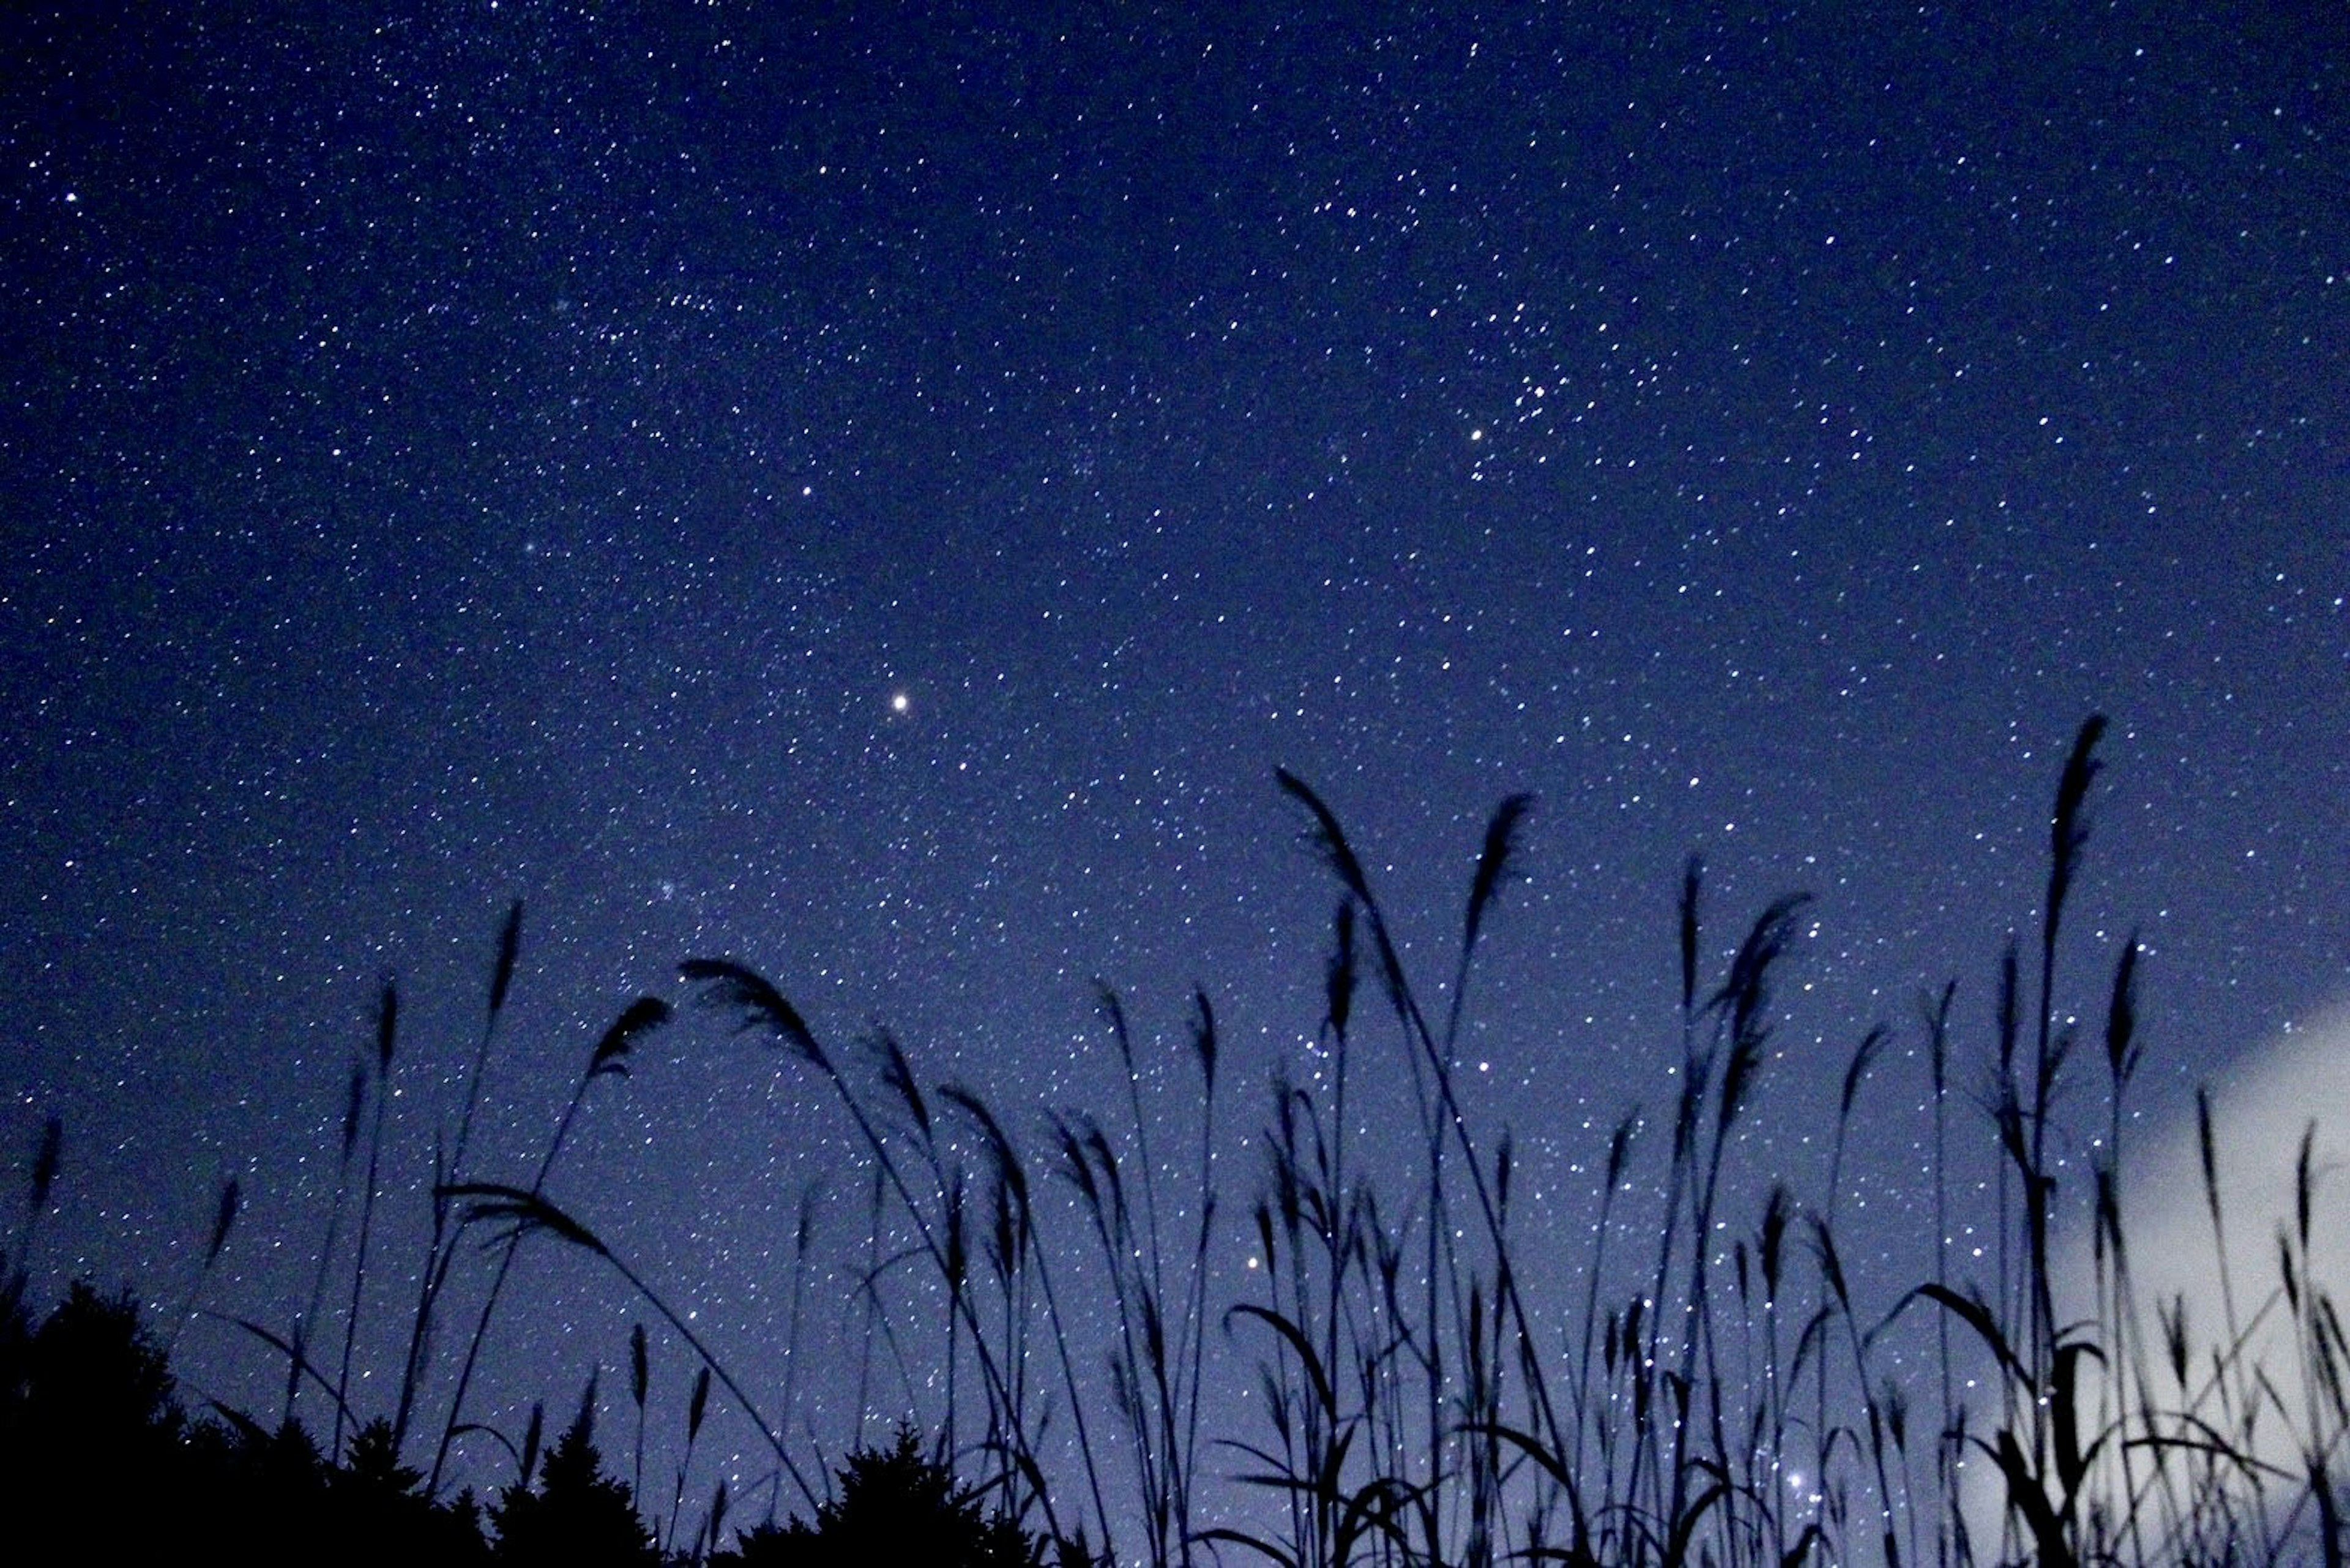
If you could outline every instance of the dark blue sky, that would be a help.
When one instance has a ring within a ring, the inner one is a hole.
[[[433,1108],[455,1094],[506,901],[527,906],[523,970],[491,1075],[491,1146],[524,1175],[598,1029],[687,954],[730,953],[766,971],[832,1039],[886,1022],[933,1077],[968,1077],[1032,1135],[1042,1106],[1117,1102],[1089,981],[1111,981],[1173,1063],[1191,986],[1207,987],[1227,1028],[1228,1127],[1253,1130],[1276,1063],[1305,1068],[1332,898],[1272,769],[1313,780],[1345,817],[1437,987],[1486,811],[1513,789],[1541,800],[1472,1003],[1481,1103],[1529,1149],[1543,1223],[1574,1234],[1606,1131],[1627,1104],[1669,1098],[1678,867],[1706,853],[1714,952],[1782,890],[1814,893],[1743,1175],[1816,1178],[1815,1128],[1864,1029],[1894,1023],[1855,1231],[1881,1293],[1914,1282],[1925,1097],[1914,998],[1951,977],[1979,1054],[2002,933],[2030,925],[2056,769],[2083,714],[2112,714],[2074,975],[2085,1012],[2126,929],[2147,942],[2148,1112],[2345,989],[2350,828],[2350,169],[2338,7],[1359,7],[1342,21],[1246,8],[1094,6],[1018,26],[969,9],[504,4],[244,15],[242,7],[12,9],[0,97],[0,1133],[13,1152],[62,1115],[68,1165],[35,1270],[184,1293],[221,1179],[248,1197],[212,1304],[283,1322],[324,1233],[344,1085],[386,974],[403,992],[396,1191],[414,1218]],[[792,1216],[811,1178],[840,1237],[858,1229],[842,1131],[806,1085],[700,1020],[659,1036],[631,1082],[598,1099],[552,1189],[770,1372]],[[501,1351],[499,1398],[566,1400],[592,1366],[619,1366],[636,1305],[602,1277],[547,1267],[540,1323]],[[200,1322],[182,1354],[224,1397],[271,1386],[265,1355]],[[1232,1142],[1231,1267],[1256,1157]]]

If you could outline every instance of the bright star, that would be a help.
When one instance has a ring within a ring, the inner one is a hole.
[[[910,699],[907,693],[900,691],[892,694],[889,700],[889,705],[893,713],[903,715],[910,710]]]

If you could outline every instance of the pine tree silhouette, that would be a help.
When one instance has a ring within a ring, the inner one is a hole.
[[[156,1504],[109,1520],[109,1540],[136,1553],[161,1544],[164,1520],[185,1511],[177,1458],[183,1424],[163,1352],[143,1327],[129,1293],[110,1298],[78,1282],[36,1332],[10,1335],[17,1343],[0,1391],[0,1498],[19,1530],[15,1544],[27,1552],[25,1561],[55,1560],[59,1552],[88,1551],[91,1521],[66,1506],[66,1499],[90,1496],[90,1484],[101,1476]]]
[[[330,1474],[328,1486],[333,1530],[342,1542],[360,1546],[377,1561],[448,1564],[484,1563],[489,1560],[469,1492],[452,1505],[437,1506],[424,1494],[421,1472],[400,1462],[390,1421],[380,1417],[364,1427],[348,1447],[343,1468]]]
[[[762,1526],[743,1534],[736,1552],[712,1558],[712,1563],[742,1564],[742,1568],[870,1568],[879,1563],[920,1563],[929,1568],[1043,1568],[1043,1548],[1008,1518],[985,1512],[975,1492],[959,1488],[951,1470],[921,1456],[911,1430],[901,1428],[891,1449],[860,1449],[839,1473],[839,1496],[820,1506],[815,1527],[795,1517],[786,1527]]]
[[[638,1564],[657,1568],[660,1555],[637,1514],[628,1484],[603,1473],[601,1458],[592,1440],[592,1400],[584,1402],[580,1416],[544,1459],[537,1491],[518,1484],[508,1488],[490,1510],[497,1535],[493,1561],[520,1568],[629,1568]]]

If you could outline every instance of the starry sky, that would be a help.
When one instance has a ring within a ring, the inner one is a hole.
[[[13,1169],[61,1116],[66,1166],[32,1265],[44,1292],[85,1274],[175,1310],[192,1289],[219,1184],[237,1179],[246,1208],[199,1305],[284,1325],[307,1284],[327,1224],[348,1074],[372,1053],[380,987],[401,993],[383,1270],[413,1259],[434,1127],[452,1119],[508,902],[525,906],[521,964],[486,1076],[480,1174],[524,1182],[603,1024],[696,954],[758,967],[836,1043],[889,1026],[929,1080],[970,1082],[1029,1140],[1049,1106],[1123,1104],[1093,982],[1124,995],[1143,1047],[1147,1114],[1189,1126],[1188,998],[1204,987],[1224,1033],[1223,1269],[1237,1272],[1270,1075],[1310,1075],[1334,888],[1273,770],[1309,780],[1346,820],[1431,996],[1442,994],[1485,815],[1513,790],[1538,799],[1469,1001],[1470,1113],[1519,1138],[1532,1227],[1586,1228],[1607,1127],[1672,1092],[1679,867],[1706,856],[1709,963],[1781,892],[1811,893],[1740,1179],[1815,1180],[1823,1113],[1867,1026],[1895,1026],[1852,1158],[1865,1174],[1846,1250],[1881,1293],[1915,1282],[1927,1107],[1917,997],[1956,978],[1961,1050],[1984,1057],[2000,943],[2033,924],[2056,772],[2085,714],[2112,715],[2068,959],[2085,1016],[2126,931],[2143,932],[2149,1119],[2263,1040],[2350,992],[2350,20],[2337,5],[1168,6],[896,7],[479,1],[447,5],[8,7],[0,123],[0,1135]],[[854,1143],[808,1076],[699,1013],[646,1041],[625,1084],[598,1084],[549,1189],[774,1386],[795,1218],[811,1189],[827,1257],[862,1245]],[[533,1323],[494,1348],[487,1413],[567,1403],[595,1366],[617,1387],[638,1303],[586,1262],[525,1255]],[[192,1386],[262,1404],[276,1373],[249,1337],[199,1314],[177,1342]],[[759,1470],[756,1443],[716,1417],[698,1483]],[[854,1269],[813,1264],[810,1314],[839,1318]],[[657,1339],[656,1398],[677,1404],[691,1363]]]

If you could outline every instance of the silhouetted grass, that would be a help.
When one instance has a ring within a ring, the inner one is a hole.
[[[1842,1234],[1848,1140],[1864,1110],[1897,1096],[1900,1029],[1867,1029],[1846,1059],[1817,1191],[1736,1153],[1765,1101],[1785,971],[1799,961],[1810,904],[1795,893],[1755,911],[1717,975],[1702,865],[1689,861],[1674,908],[1679,1012],[1659,1115],[1628,1108],[1594,1152],[1593,1223],[1577,1255],[1528,1239],[1511,1131],[1473,1122],[1456,1078],[1479,953],[1504,910],[1533,803],[1513,795],[1489,819],[1435,1008],[1338,814],[1300,778],[1277,776],[1336,894],[1312,1080],[1275,1070],[1236,1209],[1218,1162],[1224,1057],[1210,992],[1191,998],[1182,1069],[1163,1086],[1118,994],[1102,986],[1096,1004],[1125,1085],[1111,1115],[1063,1106],[1011,1116],[971,1084],[931,1084],[886,1030],[844,1050],[827,1043],[775,983],[738,960],[690,958],[679,971],[693,1001],[821,1085],[861,1158],[862,1229],[839,1314],[862,1324],[855,1409],[843,1430],[819,1431],[792,1355],[777,1389],[730,1371],[697,1319],[615,1251],[553,1189],[558,1158],[593,1084],[624,1075],[633,1044],[670,1017],[666,1002],[640,997],[599,1038],[526,1182],[485,1179],[471,1140],[481,1078],[520,953],[519,906],[503,929],[453,1138],[435,1137],[433,1200],[392,1422],[365,1423],[351,1373],[383,1158],[398,996],[384,988],[372,1075],[354,1075],[325,1251],[291,1334],[246,1324],[290,1368],[283,1429],[303,1383],[332,1396],[328,1468],[419,1462],[414,1495],[440,1502],[473,1376],[527,1237],[544,1235],[602,1261],[695,1357],[682,1448],[655,1540],[674,1558],[717,1552],[731,1509],[724,1485],[689,1507],[692,1464],[717,1390],[720,1418],[749,1423],[811,1514],[835,1508],[838,1457],[866,1450],[868,1421],[931,1435],[922,1464],[962,1474],[1066,1561],[1268,1561],[1288,1568],[1519,1562],[1617,1564],[2338,1563],[2338,1484],[2350,1423],[2350,1339],[2319,1280],[2314,1140],[2303,1139],[2272,1282],[2235,1276],[2209,1097],[2198,1101],[2201,1175],[2225,1322],[2206,1362],[2182,1302],[2139,1299],[2124,1182],[2128,1097],[2143,1061],[2136,935],[2089,988],[2064,974],[2062,932],[2087,860],[2104,720],[2084,723],[2056,780],[2037,928],[1999,955],[1986,1061],[1954,1036],[1955,981],[1918,1002],[1934,1241],[1930,1275],[1878,1302],[1850,1273]],[[375,1097],[338,1367],[313,1364],[370,1082]],[[1367,1080],[1409,1094],[1412,1158],[1373,1165],[1356,1146]],[[448,1394],[427,1395],[441,1315],[456,1270],[488,1260]],[[59,1159],[57,1124],[46,1129],[5,1277],[13,1321]],[[786,1343],[803,1346],[822,1194],[807,1187],[791,1241]],[[1982,1272],[1956,1266],[1962,1176],[1994,1169]],[[652,1357],[641,1324],[627,1343],[636,1459],[623,1496],[641,1499]],[[1205,1429],[1215,1338],[1247,1389],[1253,1429]],[[1213,1264],[1224,1214],[1240,1213],[1254,1265],[1229,1293]],[[2060,1225],[2087,1224],[2085,1308],[2070,1317]],[[518,1444],[497,1433],[526,1492],[539,1461],[537,1417]],[[231,1187],[191,1301],[227,1242]],[[783,1551],[775,1506],[744,1541]],[[428,1445],[409,1430],[432,1397],[441,1418]]]

